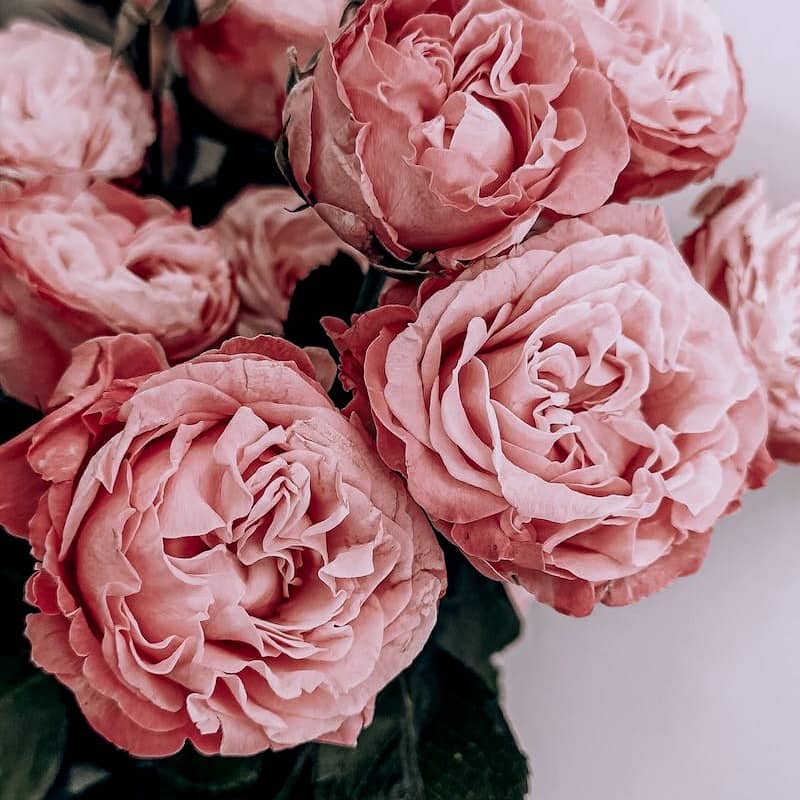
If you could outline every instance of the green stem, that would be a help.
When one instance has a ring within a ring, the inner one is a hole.
[[[363,313],[377,306],[378,300],[386,279],[386,275],[373,267],[370,267],[363,281],[360,292],[355,305],[353,314]]]
[[[304,771],[310,766],[313,745],[306,745],[299,753],[294,765],[283,786],[273,800],[291,800],[303,776]]]

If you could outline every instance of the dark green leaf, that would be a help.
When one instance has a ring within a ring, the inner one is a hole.
[[[0,800],[42,800],[58,775],[65,747],[67,730],[67,717],[58,686],[52,678],[42,673],[30,673],[20,667],[13,667],[8,659],[2,659],[0,695]]]
[[[312,787],[314,760],[317,748],[311,745],[291,751],[283,756],[295,757],[291,770],[284,780],[280,790],[274,793],[274,782],[271,778],[269,767],[265,768],[264,774],[273,790],[267,795],[273,800],[310,800],[313,791]]]
[[[427,800],[523,800],[528,790],[528,766],[526,757],[519,749],[498,703],[496,695],[472,672],[461,667],[460,662],[441,652],[438,659],[438,697],[439,711],[425,730],[419,745],[419,767],[425,786]]]
[[[425,800],[425,794],[418,764],[419,725],[426,722],[424,695],[426,687],[416,680],[424,671],[419,664],[399,677],[383,691],[378,699],[373,723],[361,733],[357,749],[351,749],[333,746],[321,746],[318,753],[314,800]]]
[[[470,564],[459,550],[443,540],[448,572],[448,590],[440,605],[438,621],[433,637],[438,645],[483,678],[491,690],[496,691],[496,672],[490,661],[492,655],[502,650],[517,638],[520,632],[520,622],[503,585],[484,577]]]
[[[33,666],[24,658],[16,654],[12,655],[3,653],[0,657],[0,703],[7,691],[31,677],[36,675]]]
[[[380,295],[384,287],[386,279],[386,275],[374,268],[370,268],[363,282],[360,292],[354,307],[353,312],[359,314],[375,308],[377,306]]]
[[[223,798],[227,800],[294,800],[298,797],[308,797],[307,787],[299,788],[306,776],[310,748],[299,748],[276,753],[270,752],[247,758],[237,758],[201,755],[187,745],[180,753],[173,757],[152,763],[159,800],[204,800],[208,798]]]
[[[168,783],[180,790],[189,790],[200,796],[209,796],[243,789],[257,783],[261,772],[264,757],[238,758],[210,757],[201,755],[191,747],[187,746],[180,753],[159,763],[157,767],[160,776]]]
[[[323,745],[319,750],[314,800],[510,800],[523,800],[527,790],[527,761],[518,748],[494,695],[481,678],[445,652],[430,646],[415,664],[388,687],[379,697],[373,724],[362,733],[356,750]]]

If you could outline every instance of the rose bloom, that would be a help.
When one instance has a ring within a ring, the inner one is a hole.
[[[323,44],[327,34],[336,34],[346,2],[342,0],[305,0],[293,3],[280,0],[232,0],[225,13],[218,19],[178,33],[179,57],[194,96],[230,125],[273,139],[279,136],[289,70],[288,48],[296,48],[298,63],[302,68]]]
[[[341,250],[365,265],[363,258],[342,242],[311,208],[296,210],[303,203],[294,191],[285,187],[248,188],[225,208],[215,225],[226,257],[236,273],[241,308],[236,323],[236,333],[249,337],[263,333],[282,334],[296,284],[318,267],[330,263]]]
[[[631,161],[621,176],[614,196],[623,200],[635,196],[658,196],[711,176],[720,161],[730,155],[745,115],[742,76],[729,38],[724,35],[719,16],[706,1],[666,0],[573,0],[588,38],[606,74],[625,101],[630,115]]]
[[[417,656],[431,632],[445,582],[444,561],[431,527],[400,481],[381,464],[367,438],[331,404],[303,352],[287,342],[267,337],[229,340],[222,348],[171,369],[152,338],[127,334],[81,344],[54,397],[55,409],[30,430],[0,448],[5,477],[0,489],[0,521],[10,532],[29,539],[39,566],[28,584],[27,600],[39,610],[26,623],[33,661],[71,688],[91,725],[113,743],[142,758],[173,754],[188,740],[205,754],[242,755],[294,746],[312,740],[353,745],[362,727],[371,721],[376,694]]]
[[[770,214],[765,199],[763,181],[754,179],[742,181],[733,186],[713,188],[698,206],[698,213],[706,215],[703,223],[683,244],[684,253],[696,276],[727,308],[742,347],[755,364],[768,395],[771,425],[769,447],[775,457],[800,463],[800,203],[796,203],[775,214]]]
[[[567,0],[461,0],[445,3],[428,0],[366,0],[350,25],[322,50],[315,72],[297,84],[290,94],[285,112],[288,154],[298,186],[341,237],[363,252],[378,254],[383,249],[402,259],[414,253],[438,252],[440,261],[466,260],[503,250],[526,236],[542,211],[571,216],[593,210],[605,203],[630,156],[626,123],[613,100],[610,84],[599,72]]]
[[[415,306],[384,306],[356,318],[350,330],[342,321],[326,322],[341,353],[345,384],[357,391],[351,408],[375,430],[382,460],[407,476],[410,493],[441,529],[485,576],[520,584],[540,600],[570,615],[588,615],[597,602],[620,606],[650,594],[701,566],[714,522],[735,508],[746,485],[758,486],[773,467],[763,447],[767,429],[766,403],[754,370],[743,355],[724,310],[693,278],[671,241],[661,211],[655,207],[611,205],[582,219],[560,222],[490,268],[474,265],[452,282],[437,278],[422,286]]]
[[[112,64],[110,49],[88,45],[72,34],[27,22],[17,22],[0,32],[0,96],[3,102],[0,117],[0,189],[10,190],[15,182],[26,182],[57,174],[83,173],[106,178],[127,177],[141,167],[147,147],[154,141],[155,132],[150,99],[119,60]]]
[[[232,273],[214,233],[193,228],[187,211],[177,211],[159,198],[143,198],[100,181],[87,188],[79,178],[43,182],[13,201],[0,204],[0,384],[4,392],[33,405],[44,405],[68,362],[71,347],[93,336],[127,331],[153,333],[163,344],[171,361],[189,357],[220,341],[233,322],[238,306]]]

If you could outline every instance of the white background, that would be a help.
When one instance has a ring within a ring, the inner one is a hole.
[[[800,468],[782,467],[765,490],[749,495],[742,511],[718,525],[707,563],[698,575],[680,580],[665,591],[632,607],[617,609],[598,608],[590,618],[576,621],[537,604],[528,610],[524,638],[504,656],[507,712],[531,761],[533,800],[798,800],[800,796]],[[734,42],[745,73],[749,113],[734,156],[721,167],[717,179],[729,180],[759,172],[767,178],[774,207],[800,199],[800,5],[791,0],[717,0],[716,5]],[[675,235],[680,237],[692,227],[688,210],[702,189],[693,188],[665,202]]]

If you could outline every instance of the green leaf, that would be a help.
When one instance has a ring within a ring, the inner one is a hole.
[[[386,279],[386,275],[382,273],[372,266],[368,271],[365,277],[358,297],[352,313],[359,314],[377,307],[380,295],[384,287]]]
[[[294,762],[290,771],[283,781],[283,785],[276,794],[271,793],[272,800],[309,800],[312,794],[311,782],[313,778],[313,760],[317,747],[310,745],[283,754],[286,756],[294,756]],[[275,781],[270,781],[271,786]]]
[[[526,759],[519,750],[493,693],[481,678],[449,654],[429,646],[417,662],[379,696],[374,723],[362,733],[356,750],[322,745],[318,756],[314,800],[502,800],[522,800],[526,795],[528,770]]]
[[[180,790],[191,790],[203,797],[232,792],[246,788],[258,783],[264,759],[261,755],[250,758],[232,758],[203,756],[191,747],[187,745],[181,752],[158,763],[157,769],[161,777],[169,784]]]
[[[439,660],[439,712],[425,730],[419,746],[419,767],[425,786],[426,800],[523,800],[527,793],[529,768],[526,757],[518,748],[495,695],[473,672],[460,667],[460,662],[441,652]]]
[[[497,688],[496,671],[490,660],[492,655],[502,650],[520,635],[520,621],[502,584],[484,577],[470,564],[459,550],[445,541],[441,541],[446,557],[448,580],[448,591],[440,604],[438,620],[433,638],[437,645],[481,676],[489,689],[496,692]]]
[[[253,797],[262,800],[292,800],[299,796],[309,797],[306,786],[298,796],[301,784],[310,765],[308,760],[312,748],[307,747],[275,753],[269,752],[256,756],[240,758],[202,755],[188,745],[175,756],[153,763],[152,769],[155,773],[155,783],[159,788],[159,797],[163,800],[199,800],[203,798],[223,798],[227,800],[248,800]]]
[[[58,775],[65,749],[67,732],[67,716],[58,685],[52,678],[42,673],[29,674],[21,665],[13,665],[12,659],[4,658],[0,660],[0,743],[0,800],[42,800]]]
[[[420,673],[418,669],[407,671],[382,692],[378,700],[373,723],[361,733],[357,748],[353,749],[324,745],[319,748],[315,781],[315,800],[424,800],[425,794],[418,764],[417,751],[419,737],[418,726],[422,721],[415,712],[415,675]]]

